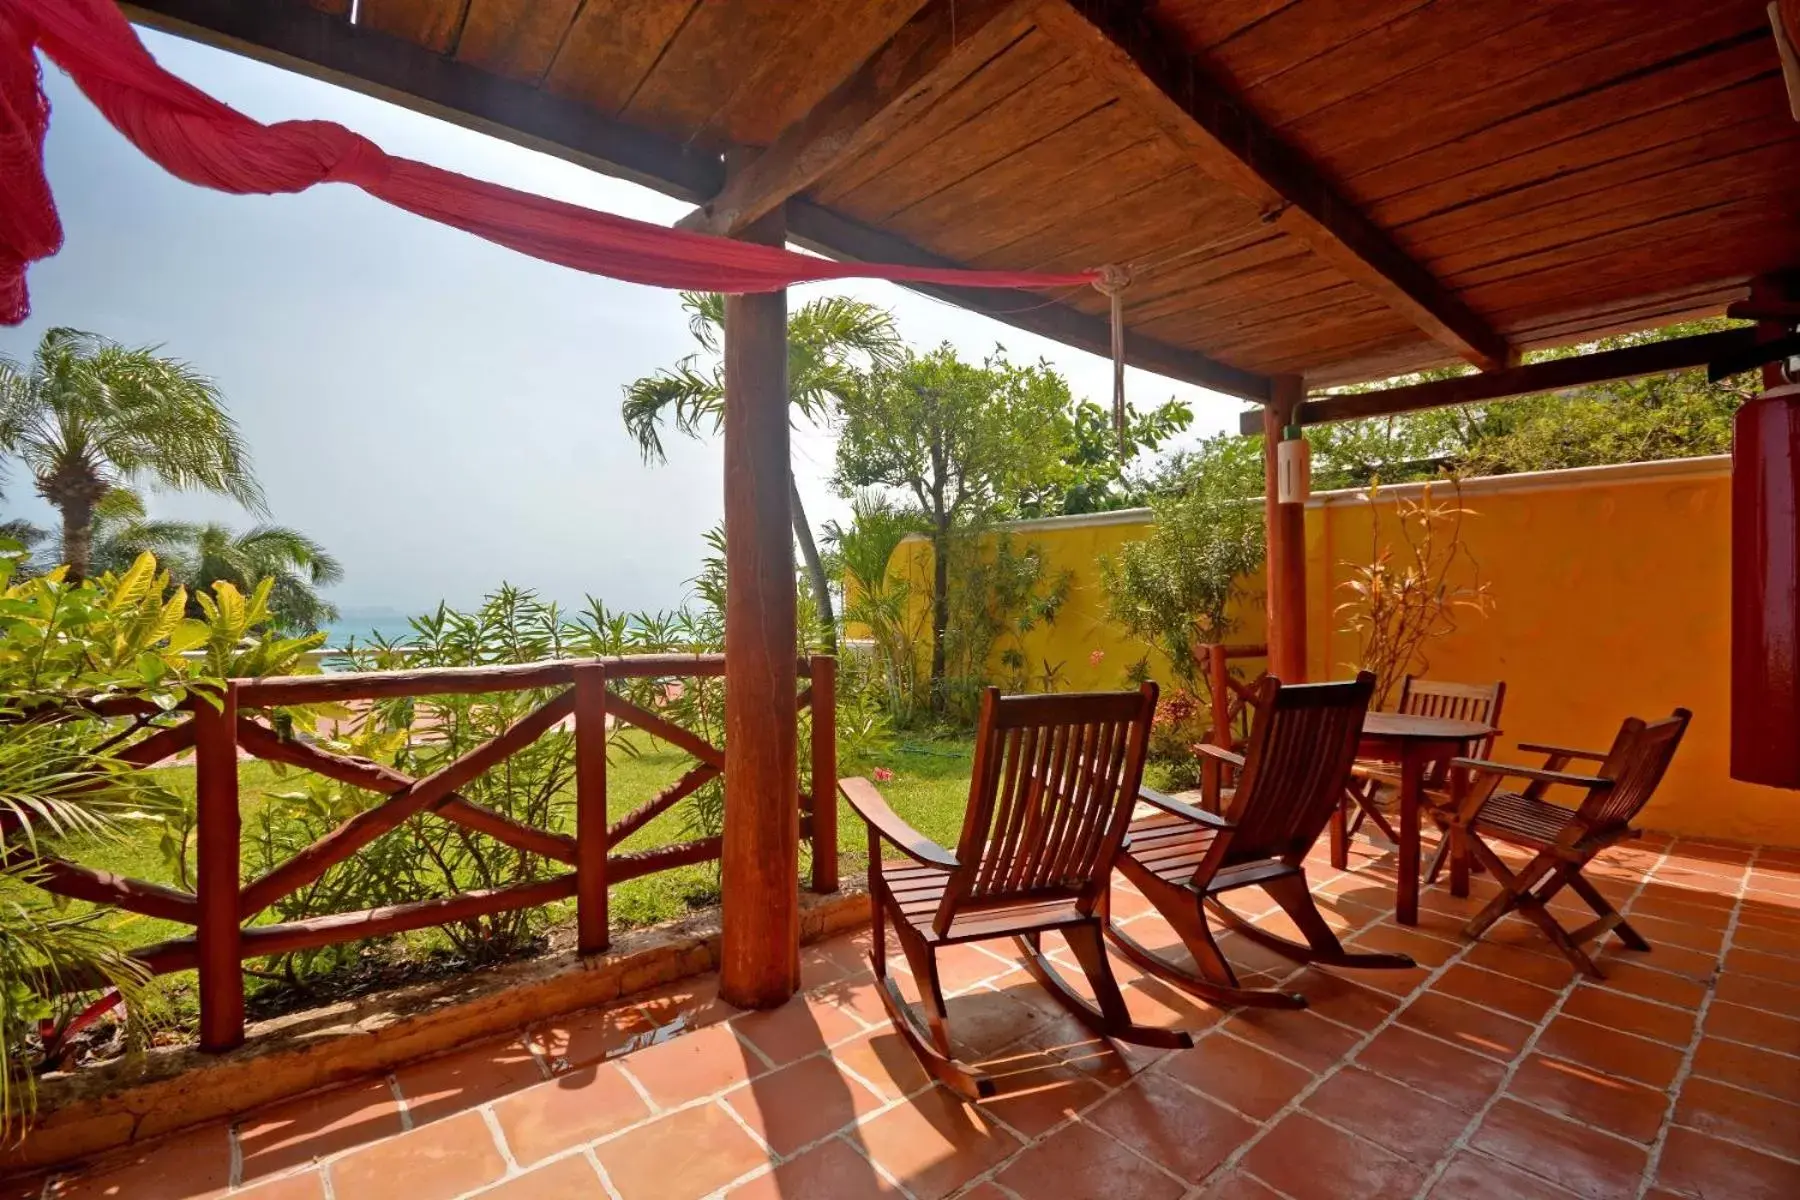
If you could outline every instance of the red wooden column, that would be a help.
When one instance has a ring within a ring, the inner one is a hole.
[[[1271,396],[1262,413],[1265,444],[1266,600],[1268,657],[1269,672],[1285,683],[1305,681],[1307,673],[1306,610],[1306,583],[1303,503],[1278,504],[1278,447],[1285,426],[1292,422],[1305,396],[1304,380],[1298,376],[1277,376],[1272,378]]]
[[[723,925],[719,992],[729,1003],[748,1008],[769,1008],[785,1002],[798,988],[798,839],[796,574],[791,530],[789,425],[786,368],[786,293],[728,296],[725,303],[724,509],[726,542],[725,805],[722,857]],[[776,246],[784,241],[785,215],[780,207],[739,236]]]
[[[1763,367],[1764,392],[1744,405],[1735,416],[1732,477],[1731,776],[1739,781],[1800,790],[1800,602],[1800,426],[1800,388],[1785,384],[1779,363]],[[1777,308],[1800,298],[1800,277],[1761,279],[1752,288],[1751,303]],[[1785,320],[1761,323],[1759,340],[1770,340],[1787,332]]]
[[[208,697],[195,697],[197,951],[201,1049],[219,1053],[239,1046],[244,1040],[244,1005],[239,912],[241,818],[239,804],[236,736],[237,704],[236,684],[227,683],[215,707]]]
[[[605,951],[609,944],[609,919],[607,865],[607,786],[606,667],[597,662],[574,668],[577,856],[578,951],[584,955]]]

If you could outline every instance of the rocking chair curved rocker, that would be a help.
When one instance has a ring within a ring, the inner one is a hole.
[[[993,1080],[956,1059],[948,1034],[946,1008],[935,957],[942,946],[1009,936],[1015,938],[1034,977],[1074,1017],[1101,1036],[1154,1046],[1182,1049],[1193,1044],[1189,1033],[1134,1024],[1111,969],[1102,936],[1111,871],[1135,804],[1157,695],[1154,683],[1135,692],[1003,697],[992,687],[983,696],[967,814],[954,856],[899,818],[866,778],[841,779],[839,791],[868,825],[874,940],[871,956],[882,1000],[897,1030],[933,1077],[973,1100],[994,1094]],[[1096,1001],[1091,1003],[1069,985],[1042,951],[1041,935],[1061,931],[1086,976]],[[924,1018],[904,999],[886,968],[886,930],[890,923],[918,987]],[[914,864],[898,867],[882,862],[889,850],[897,850]]]
[[[1270,676],[1261,682],[1249,741],[1244,756],[1207,744],[1196,748],[1237,768],[1239,778],[1222,818],[1145,788],[1140,796],[1161,812],[1133,821],[1117,865],[1174,928],[1199,970],[1190,971],[1136,941],[1118,925],[1109,922],[1106,936],[1136,965],[1211,1004],[1306,1008],[1301,994],[1242,985],[1211,933],[1208,911],[1248,939],[1297,962],[1349,968],[1398,969],[1416,965],[1408,955],[1347,952],[1316,907],[1307,884],[1303,863],[1342,800],[1375,680],[1365,671],[1352,682],[1286,686]],[[1307,939],[1303,945],[1257,927],[1219,901],[1222,892],[1258,885],[1277,903]]]

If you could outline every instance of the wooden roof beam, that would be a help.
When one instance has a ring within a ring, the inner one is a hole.
[[[1308,401],[1298,408],[1297,423],[1305,425],[1396,415],[1435,408],[1551,392],[1701,367],[1718,359],[1751,351],[1758,341],[1758,330],[1746,327],[1631,346],[1613,350],[1534,363],[1497,371],[1366,392],[1330,395]],[[1240,415],[1240,432],[1249,436],[1263,431],[1262,412],[1252,409]]]
[[[716,196],[677,223],[679,228],[727,236],[736,234],[841,165],[851,161],[924,114],[939,99],[1006,48],[1024,28],[1028,14],[1041,0],[930,0],[873,55],[805,115],[783,131],[742,173],[734,176]]]
[[[1261,204],[1273,225],[1305,242],[1314,252],[1417,324],[1426,333],[1484,371],[1514,366],[1517,357],[1506,339],[1396,245],[1389,236],[1340,195],[1305,156],[1279,138],[1262,120],[1182,49],[1174,32],[1161,27],[1138,0],[1049,0],[1036,13],[1038,25],[1081,56],[1093,72],[1138,105],[1162,131],[1187,150],[1202,169]]]
[[[722,156],[607,117],[586,105],[479,69],[398,38],[350,25],[344,16],[320,11],[301,0],[136,0],[123,6],[132,20],[361,92],[690,201],[717,195],[727,183]],[[1078,348],[1109,355],[1109,322],[1034,292],[907,285],[917,291]],[[789,240],[834,259],[958,266],[893,235],[864,226],[802,199],[788,201]],[[1259,403],[1269,395],[1267,378],[1221,364],[1203,354],[1127,333],[1126,359],[1132,366]],[[958,0],[959,29],[969,10],[969,0]]]

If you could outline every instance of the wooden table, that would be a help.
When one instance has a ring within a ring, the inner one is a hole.
[[[1360,758],[1396,763],[1400,766],[1398,876],[1396,891],[1396,920],[1409,925],[1417,924],[1421,847],[1420,814],[1426,773],[1433,765],[1466,753],[1471,745],[1497,732],[1492,727],[1475,722],[1372,711],[1365,717],[1358,753]]]

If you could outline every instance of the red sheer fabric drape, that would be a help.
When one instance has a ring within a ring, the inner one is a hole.
[[[1091,283],[1098,272],[1054,274],[954,270],[822,260],[785,250],[670,229],[535,196],[391,155],[343,126],[319,121],[255,122],[161,69],[111,0],[0,0],[0,321],[17,325],[27,314],[26,268],[60,249],[62,235],[41,155],[49,115],[32,49],[37,48],[64,70],[118,130],[167,171],[194,184],[234,193],[294,193],[324,182],[348,182],[397,207],[550,262],[617,279],[663,287],[738,293],[776,290],[799,282],[854,277],[981,287],[1055,289]]]

